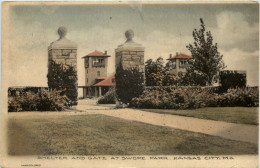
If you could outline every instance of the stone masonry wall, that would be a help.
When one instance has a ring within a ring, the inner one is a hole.
[[[140,71],[144,72],[144,51],[142,50],[137,51],[129,50],[123,50],[119,51],[116,51],[116,66],[118,66],[120,62],[121,61],[123,68],[126,69],[133,67],[139,67]]]
[[[49,61],[53,60],[54,61],[57,63],[61,63],[65,65],[69,65],[75,67],[73,68],[77,69],[77,49],[51,49],[48,54],[49,56]]]

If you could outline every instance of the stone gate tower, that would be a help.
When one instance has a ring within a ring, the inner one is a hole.
[[[125,33],[125,35],[127,39],[125,43],[121,45],[117,46],[119,47],[115,49],[116,61],[116,68],[120,63],[121,62],[123,69],[127,69],[133,67],[138,67],[141,72],[144,72],[144,52],[145,48],[140,44],[137,43],[133,41],[134,33],[132,30],[127,30]]]
[[[71,41],[66,38],[67,30],[65,27],[59,27],[58,29],[58,33],[60,37],[59,39],[51,43],[49,47],[48,48],[48,85],[50,88],[59,89],[65,89],[65,93],[67,97],[71,100],[72,100],[72,104],[77,104],[77,98],[78,94],[77,90],[78,86],[77,81],[77,47],[76,43],[75,43]],[[55,68],[56,64],[51,63],[53,62],[64,65],[63,66],[63,71],[69,70],[69,75],[65,75],[61,73],[63,75],[59,78],[54,75],[57,70],[58,72],[58,68]],[[68,67],[73,67],[73,69],[72,70]]]
[[[53,42],[52,42],[48,48],[48,58],[49,66],[51,61],[55,61],[57,63],[61,63],[64,65],[68,65],[72,66],[77,70],[77,44],[71,41],[66,38],[67,30],[65,27],[59,27],[58,32],[58,33],[60,37],[59,39]]]

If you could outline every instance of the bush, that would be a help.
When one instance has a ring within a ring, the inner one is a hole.
[[[115,78],[116,82],[116,93],[118,100],[126,104],[130,103],[131,99],[135,97],[139,97],[142,93],[144,89],[144,76],[143,72],[139,72],[139,69],[137,68],[123,69],[122,65],[120,63],[116,70]]]
[[[68,99],[64,94],[62,97],[61,91],[54,90],[50,91],[45,90],[38,93],[35,93],[31,91],[27,91],[15,92],[17,93],[10,95],[9,93],[8,98],[8,110],[9,112],[30,111],[59,111],[64,110],[64,109],[69,107],[71,103],[70,99]]]
[[[197,73],[189,69],[187,69],[187,72],[183,74],[182,72],[179,72],[178,76],[179,78],[179,82],[181,86],[206,86],[207,77],[205,75]]]
[[[255,107],[259,106],[259,96],[258,89],[247,89],[240,88],[236,89],[230,89],[226,92],[228,93],[220,94],[218,98],[219,106],[225,107],[230,106],[236,106],[251,107]]]
[[[245,88],[246,86],[246,74],[240,73],[239,73],[236,71],[225,70],[220,72],[220,82],[221,88],[219,89],[223,92],[225,92],[229,89],[240,88]]]
[[[133,98],[130,104],[130,106],[137,108],[144,108],[167,109],[192,109],[206,107],[229,107],[236,106],[251,107],[255,107],[259,106],[259,100],[258,89],[231,89],[226,93],[220,94],[214,93],[211,89],[198,87],[169,87],[171,88],[159,87],[161,88],[146,89],[142,95],[137,98]]]
[[[100,98],[99,98],[97,103],[100,104],[115,104],[116,102],[115,88],[111,88],[105,95]]]
[[[65,65],[64,65],[61,63],[57,63],[53,61],[52,60],[49,66],[50,67],[48,73],[47,77],[48,79],[48,87],[53,89],[60,90],[64,90],[65,95],[71,100],[72,104],[73,105],[77,104],[77,99],[78,95],[77,88],[78,87],[77,80],[77,72],[74,68],[73,66]]]

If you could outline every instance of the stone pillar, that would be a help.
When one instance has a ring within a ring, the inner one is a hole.
[[[144,53],[145,49],[142,45],[137,43],[133,41],[134,33],[132,30],[127,30],[125,33],[125,35],[127,39],[125,43],[121,45],[117,46],[119,47],[115,49],[116,61],[116,68],[120,63],[121,62],[123,69],[127,69],[133,67],[138,67],[140,71],[144,73],[145,72],[144,69],[145,68],[144,63]]]
[[[178,59],[176,59],[176,74],[177,76],[180,68],[180,60]]]
[[[94,87],[95,95],[95,97],[98,97],[98,88],[96,87]]]
[[[77,44],[71,41],[66,38],[67,30],[65,27],[59,27],[58,32],[58,33],[60,37],[59,39],[51,43],[49,47],[48,48],[48,75],[51,71],[51,62],[53,61],[56,63],[62,64],[64,65],[64,69],[69,66],[72,66],[77,73]],[[70,90],[67,95],[73,102],[73,104],[77,104],[77,94],[78,96],[77,89],[78,86],[77,81],[73,86],[69,86],[64,83],[60,84],[68,90]],[[51,80],[56,80],[54,79],[48,78],[48,83],[49,87],[53,88],[57,88],[58,87],[52,84],[56,82],[50,81]],[[76,76],[73,76],[69,78],[72,78]],[[77,74],[76,77],[77,79]]]
[[[99,97],[103,96],[102,95],[101,87],[99,87]]]
[[[77,44],[69,40],[65,37],[67,33],[67,29],[64,27],[60,27],[58,30],[58,35],[59,33],[60,37],[57,41],[52,42],[48,48],[48,56],[49,66],[51,60],[56,62],[57,63],[61,63],[64,65],[68,65],[72,66],[77,70]]]

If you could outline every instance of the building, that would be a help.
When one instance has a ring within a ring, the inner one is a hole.
[[[115,87],[116,84],[115,79],[115,75],[113,75],[115,74],[111,75],[103,79],[99,82],[93,85],[92,87],[93,87],[95,91],[95,95],[96,97],[99,96],[103,96],[110,88]]]
[[[89,97],[98,97],[104,95],[109,89],[109,88],[114,86],[115,84],[113,75],[108,77],[107,76],[108,58],[111,56],[107,54],[106,50],[104,53],[97,50],[81,58],[85,59],[84,60],[85,74],[85,86],[81,86],[82,89],[83,87],[83,96],[84,98]]]
[[[186,73],[186,68],[190,66],[188,62],[189,59],[192,59],[192,56],[182,53],[178,53],[178,51],[174,57],[173,58],[171,53],[170,55],[170,58],[166,60],[169,60],[168,65],[169,63],[169,71],[171,74],[178,75],[179,71],[180,72]]]

